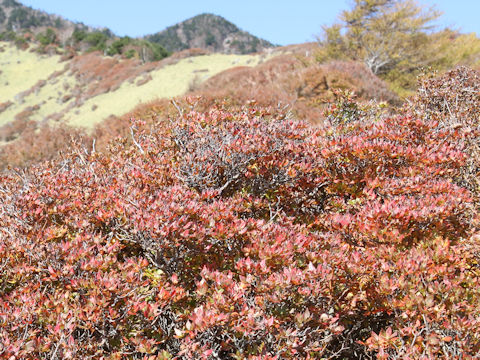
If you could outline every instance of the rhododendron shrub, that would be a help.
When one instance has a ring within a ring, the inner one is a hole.
[[[480,83],[480,75],[477,71],[464,67],[459,67],[437,77],[427,75],[420,79],[418,92],[404,108],[405,112],[421,118],[434,119],[439,122],[440,126],[454,129],[462,134],[465,152],[468,156],[467,160],[457,181],[464,186],[471,190],[475,197],[477,204],[480,194],[480,183],[478,179],[478,162],[480,158],[479,125]]]
[[[136,121],[128,138],[113,142],[107,155],[78,149],[62,160],[3,174],[0,183],[0,358],[53,359],[285,359],[310,358],[355,359],[474,358],[480,349],[479,245],[474,230],[475,211],[470,193],[456,181],[467,159],[462,132],[440,126],[437,120],[412,116],[372,117],[367,112],[352,113],[347,122],[339,118],[345,111],[331,111],[331,123],[319,128],[293,119],[286,113],[252,107],[234,111],[219,107],[203,113],[187,110],[148,129]]]

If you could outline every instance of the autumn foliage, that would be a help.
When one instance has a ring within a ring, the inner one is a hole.
[[[389,90],[386,84],[361,63],[350,61],[333,61],[320,65],[315,60],[313,55],[316,46],[304,44],[285,47],[287,54],[276,56],[255,67],[241,66],[226,70],[210,78],[187,94],[194,102],[185,101],[185,96],[174,99],[180,106],[188,108],[194,107],[199,112],[207,111],[213,106],[227,107],[231,111],[253,103],[257,106],[289,109],[296,118],[314,123],[322,123],[324,119],[324,111],[336,98],[337,90],[354,92],[359,102],[376,101],[399,105],[399,98]],[[103,148],[108,141],[117,136],[129,136],[129,118],[140,118],[148,123],[174,116],[177,112],[168,99],[158,99],[148,103],[141,104],[128,113],[120,117],[112,116],[96,126],[93,136],[97,139],[98,148]],[[189,54],[191,50],[173,55],[161,62],[174,61],[178,58]]]
[[[248,106],[235,110],[220,105],[200,112],[187,106],[178,109],[178,114],[149,126],[139,121],[132,122],[129,137],[111,142],[108,154],[75,148],[68,157],[19,171],[4,172],[0,179],[0,358],[11,359],[388,359],[474,359],[480,351],[480,279],[476,197],[461,180],[469,160],[468,128],[443,125],[442,117],[423,116],[407,108],[389,117],[378,109],[361,107],[347,94],[329,107],[324,127],[297,120],[282,109]]]
[[[41,123],[25,118],[20,117],[15,120],[0,127],[0,140],[5,142],[0,149],[0,169],[5,169],[8,167],[23,168],[39,162],[58,158],[64,153],[69,153],[72,141],[87,146],[92,145],[92,139],[80,129],[67,126],[62,124],[52,125],[48,123]]]

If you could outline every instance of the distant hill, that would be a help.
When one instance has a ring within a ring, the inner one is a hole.
[[[143,39],[136,39],[128,37],[119,37],[107,28],[95,28],[76,22],[69,21],[59,16],[25,6],[14,0],[0,0],[0,40],[12,42],[19,48],[24,50],[32,46],[31,50],[43,54],[60,54],[72,59],[77,53],[100,51],[105,55],[113,56],[120,55],[125,58],[131,58],[140,59],[144,62],[157,61],[171,55],[161,46]]]
[[[17,31],[47,26],[51,27],[60,28],[73,23],[69,22],[58,16],[49,14],[23,5],[14,0],[0,0],[0,31]]]
[[[146,61],[159,60],[171,53],[189,49],[199,49],[227,54],[247,54],[260,52],[265,49],[275,47],[272,43],[254,36],[240,29],[234,24],[219,16],[211,14],[202,14],[186,20],[157,33],[138,38],[124,37],[120,38],[107,28],[98,29],[64,19],[63,17],[26,6],[15,0],[0,0],[0,40],[15,42],[17,46],[26,48],[25,43],[34,41],[41,43],[40,52],[59,53],[58,46],[63,48],[82,52],[100,50],[106,55],[114,55],[119,54],[129,58],[136,57]]]
[[[244,54],[258,52],[266,48],[275,47],[272,43],[254,36],[244,31],[240,30],[237,26],[220,16],[212,14],[201,14],[169,27],[162,31],[152,35],[146,36],[147,40],[160,44],[167,50],[172,52],[179,51],[191,48],[202,48],[214,52],[218,52],[234,54]]]
[[[52,14],[23,5],[15,0],[0,0],[0,33],[4,33],[13,32],[17,34],[21,34],[27,31],[36,35],[47,28],[54,28],[60,41],[65,40],[70,37],[75,29],[87,31],[92,31],[93,29],[83,24],[70,21],[65,19],[60,16]]]

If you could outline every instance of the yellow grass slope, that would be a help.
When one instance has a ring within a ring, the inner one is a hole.
[[[61,61],[61,57],[57,55],[50,56],[37,54],[28,50],[21,50],[6,42],[0,42],[0,126],[22,118],[42,122],[52,122],[59,121],[89,129],[112,115],[121,115],[129,111],[140,103],[148,102],[159,98],[172,97],[184,94],[194,84],[201,83],[217,73],[236,66],[255,66],[272,56],[264,54],[242,55],[211,54],[188,57],[174,61],[167,59],[155,64],[143,64],[139,61],[104,58],[100,55],[86,55],[84,69],[94,60],[93,69],[79,70],[75,63],[76,59]],[[102,75],[114,66],[119,69],[117,74],[109,74],[107,78]],[[114,82],[116,86],[104,87],[106,81]],[[97,93],[91,89],[95,87],[105,89]],[[129,71],[129,75],[123,80],[122,76]],[[131,67],[135,67],[138,71],[131,71]]]
[[[177,63],[152,71],[150,75],[152,79],[139,87],[136,82],[124,82],[121,87],[112,93],[105,93],[90,99],[75,113],[70,112],[67,117],[68,123],[72,125],[90,127],[96,124],[111,115],[119,116],[129,111],[139,104],[144,103],[160,98],[169,98],[183,94],[189,90],[190,85],[196,82],[203,82],[213,75],[235,66],[256,66],[263,58],[259,55],[236,55],[212,54],[182,59]]]
[[[62,69],[65,65],[59,61],[61,56],[51,56],[41,55],[27,51],[18,49],[9,43],[4,42],[0,42],[0,103],[4,104],[9,102],[13,102],[7,109],[0,113],[0,126],[12,120],[14,115],[27,105],[20,99],[22,92],[26,91],[31,88],[40,81],[46,79],[49,74]]]

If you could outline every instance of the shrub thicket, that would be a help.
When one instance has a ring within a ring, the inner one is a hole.
[[[57,36],[55,32],[52,28],[47,28],[44,33],[40,33],[36,36],[36,40],[39,41],[42,46],[46,46],[48,45],[55,44],[58,40]]]
[[[464,150],[467,154],[466,166],[463,167],[462,174],[457,180],[460,184],[469,188],[477,199],[480,195],[480,184],[479,179],[480,168],[478,164],[480,157],[480,136],[479,129],[480,119],[479,115],[480,93],[480,75],[477,71],[464,67],[459,67],[439,76],[431,74],[420,77],[418,93],[404,106],[405,112],[414,116],[437,121],[440,127],[453,129],[462,134]]]
[[[287,113],[249,106],[235,111],[219,106],[203,113],[185,108],[176,116],[150,127],[134,121],[128,139],[112,141],[108,154],[79,150],[62,159],[0,176],[0,358],[207,359],[388,359],[475,358],[480,350],[479,243],[475,231],[477,216],[471,192],[458,182],[469,158],[463,131],[442,125],[442,119],[408,113],[389,117],[371,115],[375,111],[353,111],[349,97],[331,107],[327,125],[320,127],[292,119]]]

